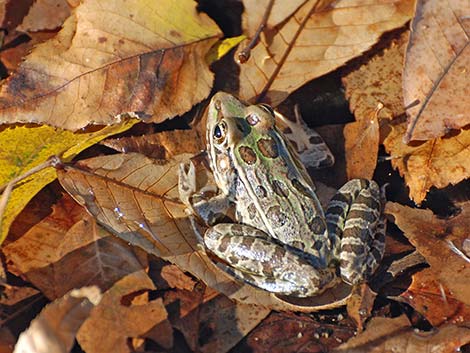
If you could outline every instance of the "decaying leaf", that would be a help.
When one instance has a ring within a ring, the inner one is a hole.
[[[198,246],[196,236],[185,211],[185,207],[179,199],[177,174],[180,163],[188,161],[191,155],[179,155],[167,161],[156,161],[139,154],[119,154],[84,160],[58,171],[59,179],[63,187],[96,218],[98,222],[126,241],[177,265],[184,271],[188,271],[212,287],[232,298],[248,304],[256,304],[280,310],[314,311],[330,306],[343,305],[351,289],[345,284],[307,301],[299,300],[292,304],[280,299],[269,293],[236,281],[216,266]],[[209,177],[201,167],[197,180],[205,182]]]
[[[109,352],[122,353],[135,351],[129,346],[128,339],[146,337],[153,327],[160,325],[166,326],[170,331],[162,332],[172,339],[172,333],[167,321],[167,313],[160,299],[135,305],[132,301],[132,296],[140,292],[155,289],[151,280],[143,270],[131,273],[119,281],[104,294],[100,303],[93,311],[87,321],[83,324],[78,333],[77,339],[81,347],[88,353],[94,353]]]
[[[340,343],[346,341],[355,334],[355,329],[341,314],[335,315],[322,314],[317,318],[311,316],[299,315],[295,313],[278,313],[274,312],[248,335],[246,340],[242,346],[237,352],[271,352],[275,353],[290,352],[329,352]]]
[[[353,287],[353,292],[347,303],[347,309],[348,315],[354,322],[360,333],[363,329],[365,321],[369,318],[372,311],[374,303],[377,293],[371,290],[367,284],[361,284],[361,285]]]
[[[249,100],[268,89],[266,99],[275,107],[293,91],[307,82],[337,68],[346,62],[370,48],[384,32],[401,26],[412,17],[414,0],[396,0],[385,2],[381,1],[347,0],[336,1],[327,7],[328,2],[320,3],[316,0],[311,0],[306,2],[292,14],[293,15],[270,31],[263,32],[257,46],[252,50],[250,60],[240,66],[240,86],[239,93],[242,98]],[[279,11],[284,11],[281,5]],[[276,79],[271,82],[271,77]]]
[[[155,159],[168,159],[179,154],[186,153],[196,154],[205,149],[202,138],[197,130],[193,129],[189,130],[179,130],[165,131],[153,134],[148,134],[141,136],[133,136],[114,139],[110,138],[103,141],[102,144],[121,152],[126,153],[136,152]]]
[[[113,283],[127,274],[140,270],[146,266],[146,259],[124,242],[111,234],[98,225],[94,219],[66,195],[53,208],[53,213],[33,227],[20,238],[6,246],[2,249],[9,264],[9,271],[25,277],[38,288],[51,300],[60,297],[73,288],[78,288],[88,285],[96,285],[103,291],[109,288]]]
[[[407,49],[404,71],[403,89],[405,107],[418,100],[418,104],[406,110],[410,118],[405,138],[407,143],[411,140],[427,140],[445,135],[451,129],[458,129],[470,123],[469,105],[470,87],[468,83],[470,60],[470,3],[465,0],[450,0],[445,2],[438,0],[418,0],[415,18],[413,19],[410,43]]]
[[[85,0],[65,22],[61,31],[52,39],[34,49],[17,71],[0,89],[0,123],[26,122],[45,123],[67,129],[75,130],[90,124],[114,124],[119,122],[118,114],[135,111],[146,121],[161,121],[185,112],[208,95],[212,85],[213,76],[205,61],[206,52],[217,40],[221,33],[215,23],[204,14],[196,12],[194,2],[190,0],[174,1],[168,0],[156,2],[149,0],[105,0],[101,1]]]
[[[65,19],[71,15],[71,5],[65,0],[38,0],[34,2],[29,10],[28,14],[18,28],[21,31],[29,31],[52,30],[60,27]]]
[[[165,305],[169,311],[169,318],[172,324],[176,328],[184,335],[187,342],[192,351],[209,352],[227,352],[268,315],[271,310],[258,306],[239,303],[231,300],[208,287],[201,289],[199,285],[194,291],[184,291],[168,292],[165,296]]]
[[[33,168],[45,162],[52,156],[59,156],[65,162],[72,160],[76,155],[92,145],[111,135],[127,130],[135,124],[137,120],[129,120],[113,126],[108,126],[96,131],[73,133],[69,131],[54,128],[47,126],[20,126],[4,127],[0,134],[0,185],[4,185],[13,179],[29,171]],[[56,171],[52,168],[46,168],[34,174],[16,185],[11,195],[1,222],[0,239],[0,245],[7,235],[11,223],[18,214],[39,190],[56,178]]]
[[[245,10],[242,17],[243,25],[244,30],[250,38],[252,38],[260,25],[271,0],[243,0],[244,10]],[[300,6],[306,2],[306,0],[295,0],[291,1],[274,1],[266,23],[267,28],[271,30],[282,22],[289,18]]]
[[[405,123],[400,123],[396,125],[392,124],[390,133],[384,141],[385,147],[392,157],[391,161],[393,166],[399,170],[410,190],[410,196],[416,203],[420,203],[425,199],[427,191],[433,186],[439,188],[443,188],[449,185],[454,185],[470,176],[470,165],[468,162],[470,159],[470,129],[464,129],[452,136],[446,137],[440,137],[422,143],[417,145],[408,145],[404,143],[403,138],[406,128]]]
[[[449,323],[458,324],[470,321],[470,305],[458,301],[453,295],[436,277],[434,269],[427,268],[413,275],[413,281],[409,288],[403,293],[400,296],[403,300],[424,316],[432,325],[436,327],[444,323]]]
[[[72,290],[63,297],[53,302],[45,307],[36,319],[33,320],[29,328],[21,334],[15,347],[14,353],[68,353],[71,349],[74,343],[76,334],[82,324],[88,317],[91,310],[101,301],[101,294],[98,288],[93,286]]]
[[[425,210],[415,209],[398,204],[389,202],[387,204],[385,212],[393,216],[395,224],[403,231],[408,239],[426,259],[438,280],[446,287],[452,291],[453,296],[463,303],[470,305],[470,288],[468,284],[470,280],[470,261],[460,249],[461,249],[470,232],[470,209],[468,201],[461,205],[462,209],[461,213],[454,217],[447,220],[438,218],[429,210]]]
[[[396,352],[437,353],[449,353],[454,352],[462,346],[470,342],[470,329],[466,327],[461,327],[453,325],[446,325],[433,332],[418,332],[413,329],[405,315],[393,319],[387,318],[375,317],[370,321],[366,330],[357,336],[350,339],[347,343],[343,344],[331,352],[337,353],[342,352],[354,353],[365,352],[373,353]]]
[[[377,164],[377,154],[380,135],[384,134],[383,127],[379,136],[379,126],[383,120],[398,116],[404,113],[401,76],[403,57],[408,38],[408,32],[404,32],[398,40],[393,40],[388,48],[375,55],[366,63],[344,77],[342,81],[346,89],[346,95],[350,105],[350,109],[355,116],[356,122],[347,124],[344,131],[346,162],[346,168],[348,179],[359,177],[371,179]]]
[[[378,114],[382,106],[380,104],[375,112],[371,112],[368,120],[362,119],[359,121],[347,124],[344,129],[345,143],[346,172],[348,179],[361,178],[372,179],[377,163],[380,136]]]

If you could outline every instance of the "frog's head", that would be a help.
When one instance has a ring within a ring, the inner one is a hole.
[[[250,147],[253,139],[257,140],[257,135],[262,134],[272,129],[274,125],[274,111],[268,106],[263,104],[257,105],[250,105],[225,92],[219,92],[213,96],[209,105],[207,119],[206,133],[207,149],[213,174],[220,189],[228,195],[229,190],[236,175],[237,168],[234,164],[234,153],[237,152],[241,159],[248,164],[256,160],[256,152]]]

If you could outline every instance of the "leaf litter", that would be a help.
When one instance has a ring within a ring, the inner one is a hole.
[[[198,243],[195,231],[203,234],[205,227],[191,223],[177,192],[177,167],[204,149],[204,119],[194,121],[191,130],[157,132],[141,127],[133,128],[125,135],[96,146],[100,136],[82,148],[75,148],[73,137],[62,137],[70,146],[53,153],[48,140],[37,139],[46,159],[54,154],[68,154],[57,170],[61,184],[90,215],[66,196],[56,200],[51,214],[23,221],[16,211],[9,220],[22,223],[5,242],[2,251],[6,261],[7,283],[13,274],[33,285],[51,300],[63,300],[69,290],[96,283],[103,292],[103,301],[87,315],[76,340],[85,352],[129,351],[133,350],[236,351],[248,346],[256,351],[287,349],[298,350],[384,351],[389,349],[450,352],[468,343],[468,289],[466,285],[468,206],[464,201],[455,205],[460,213],[440,218],[430,210],[413,209],[411,200],[421,204],[434,192],[446,193],[450,186],[468,178],[465,114],[459,115],[466,103],[457,97],[466,90],[449,87],[467,87],[465,38],[449,34],[466,32],[468,12],[465,3],[454,1],[440,12],[436,1],[392,1],[387,3],[363,0],[274,2],[271,10],[266,11],[269,2],[245,1],[242,26],[248,42],[267,13],[266,24],[247,61],[240,65],[238,83],[224,82],[223,88],[232,86],[242,99],[264,99],[276,106],[298,87],[357,58],[340,71],[355,121],[339,127],[323,127],[320,132],[334,137],[331,141],[344,161],[330,170],[330,185],[319,187],[320,199],[332,193],[329,186],[345,182],[338,176],[377,178],[384,170],[381,143],[390,155],[391,164],[403,178],[390,179],[394,189],[403,188],[399,196],[389,195],[390,200],[408,204],[387,203],[388,218],[398,227],[390,231],[384,268],[393,258],[406,259],[407,238],[431,266],[414,274],[411,286],[405,285],[400,296],[383,296],[393,278],[375,282],[371,295],[359,294],[348,301],[348,313],[342,308],[350,294],[347,286],[305,302],[272,295],[236,281],[220,270]],[[214,88],[208,63],[220,58],[224,51],[206,57],[209,48],[221,38],[221,31],[204,13],[197,13],[190,1],[179,4],[185,11],[155,31],[156,17],[176,13],[154,8],[155,4],[142,0],[134,0],[135,7],[118,6],[119,21],[102,21],[112,14],[104,9],[100,18],[94,2],[69,3],[74,10],[55,37],[36,47],[21,65],[11,64],[12,75],[3,83],[0,93],[0,122],[36,122],[74,130],[92,124],[115,124],[129,111],[146,123],[159,122],[187,111]],[[413,68],[413,64],[432,66],[432,62],[413,58],[431,56],[422,48],[422,30],[431,17],[439,23],[424,35],[434,39],[433,54],[452,46],[449,70],[437,77],[425,71],[436,88],[430,96],[423,87],[422,71]],[[28,169],[32,167],[23,161],[27,154],[35,164],[39,161],[34,154],[16,153],[18,137],[3,145],[12,147],[0,159]],[[409,34],[405,30],[397,31],[391,41],[382,36],[385,31],[398,28],[411,19],[417,6],[403,73],[402,63]],[[204,185],[214,185],[201,155],[196,157],[198,180]],[[287,312],[311,312],[336,307],[335,321],[324,310],[312,317]],[[30,213],[28,202],[47,182],[19,197]],[[412,106],[418,89],[428,94],[423,106]],[[402,315],[404,301],[416,312],[411,322]],[[413,112],[421,109],[412,132],[404,117],[405,110],[413,122]],[[435,28],[448,29],[447,43],[440,40]],[[158,36],[175,39],[163,47]],[[4,182],[10,181],[17,171],[10,168]],[[449,8],[459,20],[447,22]],[[434,326],[434,332],[417,332],[414,327],[425,329]],[[464,50],[451,40],[463,38]],[[226,68],[222,65],[215,74],[223,77]],[[227,39],[228,48],[242,38]],[[104,145],[125,153],[111,154]],[[146,24],[151,30],[147,32],[135,24]],[[361,325],[365,331],[350,339]],[[20,126],[28,134],[34,126]],[[14,193],[21,188],[20,184],[11,186]],[[157,262],[155,255],[171,263]],[[301,136],[294,130],[289,137]],[[35,30],[30,24],[22,30]],[[26,291],[21,298],[34,294]],[[404,143],[416,139],[424,142]],[[173,338],[183,336],[184,342]]]

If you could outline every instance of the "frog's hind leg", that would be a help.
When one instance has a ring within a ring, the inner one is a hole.
[[[381,212],[383,196],[379,186],[373,181],[362,179],[354,179],[345,184],[331,200],[326,213],[329,235],[336,251],[335,258],[339,258],[341,276],[344,281],[352,285],[365,281],[376,270],[384,253],[385,239],[385,220]]]
[[[208,229],[204,236],[204,241],[207,248],[224,262],[219,265],[223,270],[237,278],[255,286],[278,294],[305,297],[317,294],[334,284],[335,274],[330,268],[316,269],[308,260],[269,237],[266,233],[248,225],[222,223]]]

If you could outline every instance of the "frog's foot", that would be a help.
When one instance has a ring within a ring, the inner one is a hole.
[[[306,167],[310,167],[317,169],[328,167],[333,165],[335,160],[333,155],[321,136],[314,130],[307,126],[301,117],[299,112],[296,109],[296,122],[291,121],[278,112],[275,112],[276,119],[286,126],[290,131],[284,131],[284,135],[292,142],[293,142],[300,157],[303,163]]]
[[[283,295],[291,295],[299,297],[306,297],[316,295],[335,284],[336,275],[331,268],[315,268],[306,258],[302,257],[283,246],[273,241],[266,233],[247,225],[222,223],[208,229],[205,234],[204,241],[207,248],[226,263],[219,266],[233,276],[250,284],[271,292]]]
[[[362,179],[353,179],[344,185],[333,198],[330,202],[326,213],[329,235],[336,251],[335,257],[339,258],[341,277],[345,282],[353,285],[365,281],[376,270],[383,256],[385,244],[385,219],[381,212],[382,206],[382,196],[379,186],[373,181]]]

